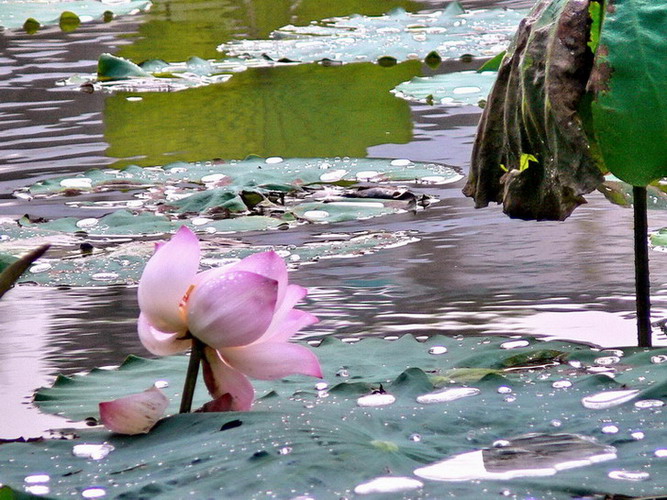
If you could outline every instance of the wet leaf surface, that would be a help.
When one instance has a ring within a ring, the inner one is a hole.
[[[358,485],[384,476],[412,478],[421,498],[441,497],[443,481],[449,481],[446,489],[459,497],[478,495],[479,488],[525,497],[556,498],[597,495],[652,496],[667,486],[660,471],[665,454],[662,444],[666,431],[661,405],[666,395],[661,359],[667,359],[664,349],[625,349],[608,352],[566,342],[542,342],[526,337],[527,346],[506,349],[507,339],[433,337],[421,343],[407,335],[395,341],[368,338],[353,344],[328,339],[315,349],[324,366],[324,382],[294,376],[279,382],[256,382],[259,398],[252,412],[179,415],[162,420],[148,436],[121,437],[99,429],[84,430],[72,441],[4,444],[0,449],[0,457],[13,457],[3,469],[5,484],[19,489],[28,475],[45,473],[52,496],[95,486],[118,495],[168,494],[172,496],[194,490],[200,495],[218,494],[233,497],[314,495],[321,497],[348,495]],[[97,415],[97,401],[111,399],[157,382],[170,399],[174,411],[188,358],[178,356],[152,360],[131,357],[118,370],[94,370],[87,375],[59,378],[52,388],[40,389],[35,398],[43,411],[56,412],[77,420]],[[455,369],[498,366],[519,355],[528,358],[543,357],[544,352],[564,352],[558,364],[519,371],[509,369],[467,383],[443,381],[441,376]],[[482,465],[483,475],[473,482],[456,475],[456,467],[447,467],[447,477],[420,473],[444,460],[457,464],[468,454]],[[613,408],[588,409],[583,399],[624,388],[636,389],[634,397]],[[416,398],[431,391],[476,389],[479,393],[441,403],[418,403]],[[73,446],[84,443],[106,447],[105,456],[85,459],[74,455]],[[608,376],[595,373],[596,361],[613,354],[623,360]],[[393,396],[393,403],[377,406],[359,406],[359,396]],[[398,481],[378,479],[374,487],[390,489]],[[196,395],[196,405],[207,400],[201,392]],[[413,473],[423,478],[420,488]]]
[[[488,95],[496,79],[496,72],[490,71],[479,72],[473,71],[464,71],[437,75],[429,77],[416,77],[397,86],[393,91],[395,95],[410,101],[457,106],[466,105],[477,105],[485,103]]]
[[[121,2],[111,1],[77,0],[63,0],[56,2],[46,2],[35,0],[20,1],[2,0],[0,4],[0,26],[9,29],[16,29],[24,27],[24,23],[29,20],[33,21],[26,28],[27,32],[32,25],[36,29],[44,25],[60,25],[64,32],[78,27],[79,22],[89,22],[93,20],[105,20],[110,12],[112,16],[134,14],[148,10],[153,3],[148,0],[129,0]]]
[[[217,49],[226,56],[218,60],[194,58],[178,63],[168,63],[157,58],[138,64],[106,53],[100,56],[97,76],[76,75],[63,82],[68,85],[83,85],[89,89],[132,92],[151,92],[174,91],[226,82],[235,74],[254,68],[276,67],[317,62],[327,65],[366,62],[377,62],[382,66],[392,66],[407,60],[423,60],[436,66],[441,60],[476,57],[491,57],[504,50],[525,12],[502,9],[490,9],[466,11],[457,3],[452,3],[446,9],[424,14],[409,13],[400,8],[382,16],[369,16],[359,15],[331,18],[304,26],[287,25],[271,33],[268,39],[231,41],[220,45]]]

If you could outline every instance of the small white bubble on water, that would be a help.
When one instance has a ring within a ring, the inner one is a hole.
[[[433,347],[429,348],[428,353],[434,355],[440,355],[445,353],[449,350],[444,346],[431,346]]]
[[[416,399],[420,404],[431,404],[448,402],[467,397],[475,396],[481,393],[480,389],[468,387],[454,387],[450,388],[447,388],[418,396]]]
[[[502,448],[510,446],[511,442],[508,440],[500,439],[502,440],[497,440],[492,443],[492,446],[495,448]]]
[[[286,455],[290,454],[293,450],[293,448],[288,446],[286,446],[281,448],[280,448],[278,452],[281,455]]]
[[[554,419],[550,421],[550,425],[554,427],[561,427],[562,425],[562,421],[557,419]]]
[[[378,393],[376,394],[371,394],[363,396],[357,399],[357,405],[361,407],[374,407],[387,406],[392,404],[397,400],[393,395],[385,393]]]
[[[96,273],[91,276],[91,279],[95,281],[111,281],[116,279],[120,276],[116,273],[110,272],[104,272],[100,273]]]
[[[411,160],[405,159],[393,159],[395,160],[391,160],[390,165],[393,166],[408,166],[412,164]]]
[[[79,228],[84,229],[92,228],[98,225],[99,221],[97,218],[85,218],[76,222],[76,226]]]
[[[202,217],[196,217],[191,220],[192,225],[195,226],[200,226],[205,225],[211,222],[213,222],[213,219]]]
[[[320,180],[323,182],[335,182],[340,180],[347,174],[347,170],[338,169],[336,170],[329,171],[320,175]]]
[[[585,369],[588,373],[605,375],[613,378],[616,374],[615,368],[608,366],[592,366]]]
[[[620,362],[621,360],[622,359],[618,356],[604,356],[606,357],[595,358],[594,363],[598,365],[605,366],[616,364]]]
[[[657,364],[661,364],[667,362],[667,355],[663,354],[659,354],[661,355],[656,355],[651,357],[650,359],[651,363]]]
[[[608,477],[612,479],[622,480],[629,481],[641,481],[649,479],[650,475],[648,472],[642,471],[615,470],[608,473]]]
[[[424,176],[419,179],[420,182],[426,184],[432,184],[434,185],[446,183],[448,179],[446,177],[437,175],[430,175],[428,176]]]
[[[627,390],[605,391],[584,397],[581,401],[583,406],[590,409],[605,409],[620,405],[631,400],[637,396],[640,391],[635,389]]]
[[[378,477],[372,480],[360,484],[355,487],[354,492],[359,495],[373,494],[392,493],[415,490],[423,487],[423,483],[416,479],[408,477],[390,476],[386,476],[384,477]]]
[[[481,88],[476,86],[464,86],[460,87],[457,87],[451,92],[455,95],[473,94],[481,91]]]
[[[381,174],[377,171],[361,171],[356,174],[356,176],[357,180],[362,181],[368,181],[380,175]]]
[[[223,174],[217,173],[219,174],[210,174],[205,176],[200,179],[204,183],[215,183],[220,181],[226,178],[227,176]]]
[[[34,484],[45,483],[50,481],[50,476],[46,474],[35,474],[27,476],[24,479],[24,483],[29,484]]]
[[[265,163],[268,164],[276,164],[281,163],[285,160],[281,157],[275,156],[277,157],[270,157],[266,158]]]
[[[47,495],[50,493],[50,489],[48,485],[42,484],[32,484],[28,485],[24,488],[26,492],[36,496]]]
[[[663,401],[655,399],[648,399],[644,400],[641,400],[634,403],[634,407],[642,409],[649,408],[656,408],[664,406],[665,404]]]
[[[106,457],[109,453],[115,449],[112,445],[106,443],[100,444],[91,444],[88,443],[84,444],[78,444],[73,447],[72,452],[74,456],[82,458],[89,458],[95,460],[100,460]]]
[[[92,180],[88,178],[68,178],[60,181],[60,186],[66,188],[76,188],[83,189],[92,187]]]
[[[329,386],[327,382],[320,382],[315,385],[315,389],[319,391],[321,391],[326,390]]]
[[[303,217],[307,219],[316,220],[323,220],[329,217],[329,212],[322,210],[310,210],[305,212],[304,211]]]
[[[615,434],[619,432],[619,428],[615,425],[606,425],[602,427],[601,431],[605,434]]]
[[[91,499],[100,498],[106,496],[106,492],[103,488],[97,487],[93,487],[83,490],[81,493],[82,496],[87,499]]]
[[[501,344],[500,347],[504,349],[513,349],[517,348],[526,347],[530,344],[529,341],[525,340],[514,340],[512,341],[508,341]]]
[[[568,388],[572,386],[573,385],[571,381],[567,380],[560,380],[552,383],[552,387],[558,389]]]
[[[47,271],[51,269],[52,268],[51,264],[47,263],[39,263],[41,264],[36,264],[32,266],[31,265],[30,272],[35,274]]]

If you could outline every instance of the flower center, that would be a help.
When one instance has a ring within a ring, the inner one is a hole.
[[[179,304],[179,313],[183,322],[187,324],[187,305],[192,292],[196,286],[193,284],[189,286],[189,287],[183,296]]]

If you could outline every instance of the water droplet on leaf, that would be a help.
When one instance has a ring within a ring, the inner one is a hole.
[[[393,395],[385,393],[377,393],[363,396],[357,399],[357,405],[361,407],[377,407],[390,405],[394,403],[396,399]]]
[[[606,391],[602,392],[582,398],[582,403],[584,407],[591,409],[605,409],[620,405],[633,399],[638,395],[640,391],[635,389],[630,390],[626,390]]]
[[[390,493],[395,493],[414,490],[423,487],[423,483],[420,481],[409,477],[387,476],[385,477],[379,477],[358,485],[354,489],[354,493],[360,495]]]
[[[418,396],[416,401],[423,404],[430,404],[448,402],[467,397],[475,396],[481,393],[480,389],[467,387],[455,387],[451,388],[447,388]]]

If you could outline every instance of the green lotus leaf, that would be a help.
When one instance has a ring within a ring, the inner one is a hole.
[[[595,95],[591,105],[594,137],[598,144],[606,167],[619,178],[636,186],[644,186],[667,175],[667,108],[667,62],[663,56],[666,45],[663,35],[667,10],[667,4],[632,0],[615,2],[605,11],[601,25],[595,60],[589,84]]]
[[[153,253],[155,237],[166,238],[160,230],[150,238],[141,232],[158,230],[157,224],[149,222],[156,216],[137,217],[127,212],[121,212],[101,222],[101,226],[108,226],[114,219],[120,223],[137,219],[135,227],[129,224],[112,229],[117,232],[132,229],[137,236],[96,237],[81,231],[68,233],[44,228],[41,224],[21,227],[13,223],[0,224],[0,233],[3,237],[0,243],[0,256],[8,262],[36,246],[50,244],[52,248],[47,257],[41,259],[20,277],[19,283],[35,283],[47,286],[107,286],[111,284],[136,284],[148,260]],[[206,268],[215,267],[260,251],[276,250],[293,266],[317,262],[322,259],[360,255],[377,252],[385,248],[409,244],[419,240],[412,235],[404,232],[371,232],[352,235],[341,233],[296,247],[292,246],[245,245],[234,239],[225,238],[225,233],[275,228],[287,223],[273,217],[253,216],[206,222],[205,226],[190,224],[191,228],[200,233],[204,241],[202,265]],[[76,227],[75,219],[59,222],[61,229],[72,230]],[[161,224],[169,225],[170,231],[176,230],[184,221],[170,223],[162,217]]]
[[[271,33],[269,39],[233,41],[220,45],[217,49],[226,54],[222,60],[191,58],[187,62],[169,63],[162,60],[150,60],[138,65],[124,58],[106,54],[100,57],[99,68],[120,67],[127,70],[110,73],[98,70],[97,78],[84,75],[75,75],[64,81],[67,85],[83,84],[108,90],[141,92],[174,91],[226,82],[235,74],[250,68],[278,67],[310,62],[337,63],[375,62],[386,68],[408,60],[419,59],[436,66],[444,59],[493,56],[504,49],[523,16],[523,12],[501,9],[493,9],[466,11],[456,2],[442,11],[426,14],[413,14],[399,8],[383,16],[355,16],[326,19],[317,24],[302,26],[287,25]]]
[[[421,341],[407,335],[392,342],[371,337],[352,344],[329,338],[313,349],[323,364],[324,381],[294,375],[281,381],[256,381],[258,399],[251,412],[174,415],[161,421],[148,435],[129,437],[114,435],[102,429],[77,430],[73,439],[2,445],[3,484],[20,490],[28,476],[47,475],[50,494],[57,497],[94,487],[128,497],[194,494],[201,497],[251,498],[273,495],[283,499],[303,495],[320,498],[337,498],[363,492],[374,479],[380,493],[397,494],[390,485],[411,484],[402,495],[437,498],[445,490],[459,498],[475,498],[483,491],[510,491],[518,497],[557,498],[608,496],[658,496],[667,485],[662,469],[665,429],[661,406],[665,397],[662,359],[667,359],[667,349],[635,349],[600,351],[576,344],[523,339],[524,343],[502,338],[456,338],[437,336]],[[97,402],[140,391],[157,382],[173,403],[168,412],[174,412],[187,362],[184,355],[153,360],[131,357],[119,369],[95,370],[86,375],[58,378],[53,387],[40,389],[34,399],[41,409],[77,419],[97,416]],[[450,383],[434,391],[433,380],[470,361],[470,352],[497,365],[509,356],[552,351],[566,352],[570,361],[521,372],[504,369],[502,377],[488,376],[480,380]],[[485,467],[482,473],[469,465],[456,469],[457,459],[477,450]],[[611,406],[589,404],[609,400],[628,390],[635,392],[622,403]],[[451,464],[442,478],[424,473],[445,459]],[[590,355],[592,363],[573,363],[585,353]],[[602,367],[621,381],[596,373]],[[201,390],[196,396],[196,405],[207,399]],[[608,358],[621,359],[609,365]]]
[[[152,4],[149,0],[129,0],[121,2],[104,2],[92,0],[64,0],[56,2],[45,2],[37,0],[18,1],[12,0],[3,0],[0,12],[0,26],[12,30],[24,27],[24,23],[30,22],[30,26],[24,28],[30,32],[34,27],[53,25],[60,25],[64,32],[78,27],[79,22],[89,22],[97,19],[102,20],[107,12],[111,12],[115,15],[128,15],[148,10]]]
[[[218,46],[218,50],[229,56],[252,60],[269,59],[273,61],[286,60],[304,62],[313,62],[325,60],[347,63],[366,61],[374,62],[391,59],[394,63],[411,59],[423,59],[435,52],[442,59],[456,59],[462,56],[492,56],[503,50],[526,12],[501,9],[493,9],[465,11],[456,1],[445,9],[430,13],[409,13],[401,9],[396,9],[382,16],[372,17],[359,15],[326,19],[318,23],[302,26],[287,25],[273,32],[268,40],[243,40],[227,42]]]
[[[496,73],[492,71],[477,72],[473,71],[464,71],[425,77],[416,77],[409,81],[400,84],[392,92],[397,96],[410,101],[425,102],[432,104],[459,105],[478,105],[484,102],[496,79]]]
[[[403,159],[343,158],[294,158],[284,159],[279,157],[265,158],[251,157],[244,160],[217,160],[186,163],[176,162],[160,167],[143,168],[133,165],[120,169],[96,169],[72,176],[61,176],[40,181],[18,192],[36,196],[55,194],[72,195],[85,192],[97,192],[124,189],[137,189],[163,185],[174,186],[196,184],[213,187],[224,187],[238,191],[253,189],[292,191],[307,185],[326,185],[344,182],[355,184],[361,183],[399,181],[432,184],[446,184],[462,179],[461,174],[449,167],[432,163],[414,162]]]

